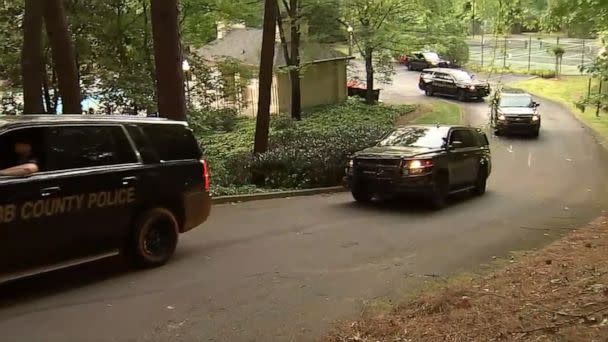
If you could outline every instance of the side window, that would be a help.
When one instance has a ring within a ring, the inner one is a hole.
[[[40,170],[44,171],[46,162],[44,153],[45,139],[45,128],[37,127],[13,130],[0,135],[0,169],[10,168],[31,161],[36,161]]]
[[[129,134],[133,140],[142,158],[145,163],[157,163],[160,159],[151,143],[144,134],[139,126],[135,125],[128,125],[126,127]]]
[[[138,162],[136,156],[121,126],[65,126],[63,127],[52,127],[48,129],[47,136],[48,144],[47,153],[48,171],[74,169],[91,167],[132,163]]]
[[[159,124],[157,125],[147,125],[142,127],[143,131],[153,146],[161,162],[169,161],[200,159],[201,153],[197,142],[191,130],[184,126],[176,125]]]

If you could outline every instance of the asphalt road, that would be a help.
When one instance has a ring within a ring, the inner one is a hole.
[[[458,198],[445,210],[432,212],[415,203],[394,202],[365,207],[355,204],[348,193],[215,206],[208,224],[182,237],[175,259],[164,268],[136,272],[128,271],[115,259],[0,286],[0,341],[307,341],[321,336],[335,319],[355,319],[376,298],[398,299],[423,285],[429,275],[448,275],[463,271],[475,271],[492,260],[492,256],[508,257],[510,251],[537,248],[556,238],[575,226],[588,222],[600,214],[608,198],[607,155],[563,107],[541,100],[544,117],[540,140],[520,138],[492,138],[494,168],[487,195],[482,198]],[[388,101],[421,100],[425,98],[414,87],[418,75],[400,69],[395,86],[385,88],[383,98]],[[487,106],[483,103],[469,103],[465,105],[468,122],[479,125],[485,125]]]

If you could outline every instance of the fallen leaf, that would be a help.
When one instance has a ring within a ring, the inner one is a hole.
[[[169,310],[173,310],[176,308],[172,306],[170,306],[165,307]]]

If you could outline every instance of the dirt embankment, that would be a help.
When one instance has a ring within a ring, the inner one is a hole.
[[[539,341],[608,341],[608,218],[603,217],[585,227],[572,232],[558,241],[539,251],[530,253],[499,272],[461,284],[444,285],[441,289],[428,291],[416,299],[393,310],[389,313],[355,322],[344,323],[327,337],[327,341]]]

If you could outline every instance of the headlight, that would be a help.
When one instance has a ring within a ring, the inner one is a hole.
[[[433,161],[429,159],[428,160],[416,159],[417,160],[413,160],[405,161],[405,164],[404,164],[406,168],[412,170],[428,168],[433,166]]]
[[[350,160],[349,160],[348,164],[347,164],[349,168],[353,168],[354,166],[354,160],[352,159]]]
[[[502,121],[506,120],[506,116],[503,114],[502,114],[498,116],[498,119]]]
[[[473,85],[472,85],[468,88],[471,90],[475,90],[477,88]]]
[[[532,117],[532,121],[539,121],[540,119],[539,115],[533,115]]]
[[[408,167],[410,169],[419,169],[423,167],[422,161],[418,160],[414,160],[409,162]]]

